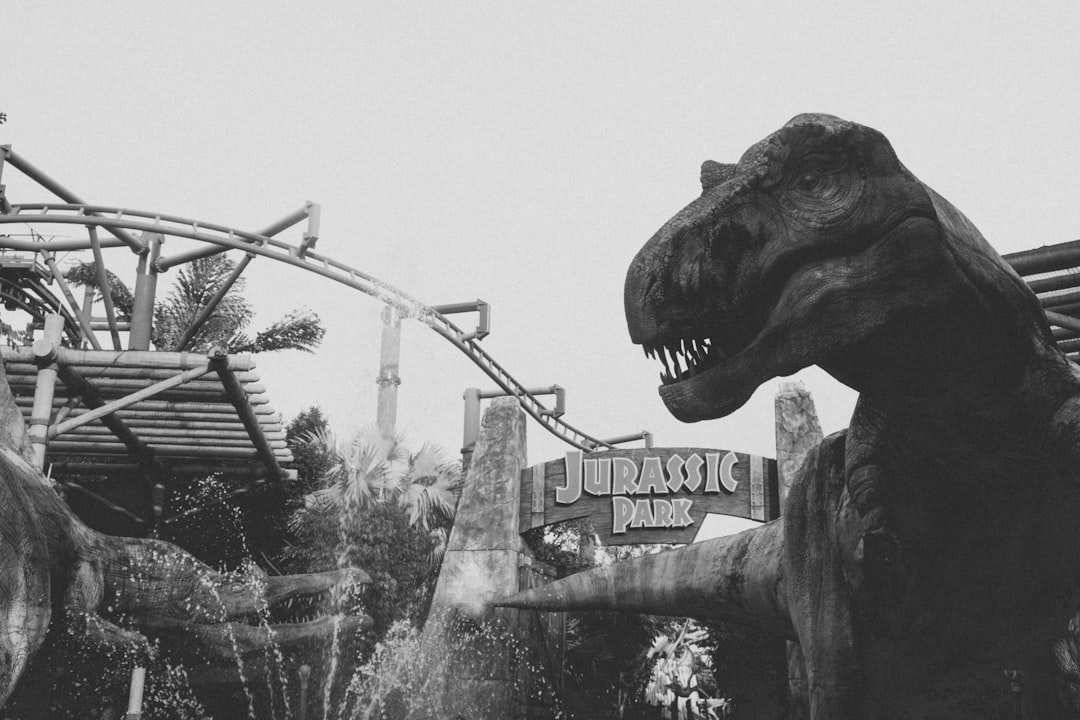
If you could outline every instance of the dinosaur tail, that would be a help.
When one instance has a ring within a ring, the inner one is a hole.
[[[782,521],[775,522],[734,535],[715,539],[582,572],[496,602],[498,606],[554,611],[596,610],[647,613],[710,620],[728,619],[748,621],[788,637],[794,636],[781,581]]]

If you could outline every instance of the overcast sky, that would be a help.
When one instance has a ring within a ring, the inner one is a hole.
[[[1080,6],[1075,3],[803,2],[284,3],[18,2],[4,2],[0,51],[0,140],[90,202],[170,213],[255,231],[311,200],[323,205],[318,251],[370,273],[432,305],[481,299],[491,304],[493,328],[484,348],[527,387],[560,384],[568,389],[568,422],[603,438],[649,429],[661,445],[711,446],[773,456],[773,380],[731,418],[686,426],[670,418],[656,394],[659,366],[628,341],[622,308],[624,270],[637,250],[670,216],[699,194],[698,171],[702,160],[734,161],[746,148],[801,112],[829,112],[882,130],[910,170],[962,209],[1002,253],[1080,238]],[[328,330],[325,343],[314,356],[290,352],[257,360],[273,403],[287,418],[318,404],[341,434],[374,422],[379,353],[379,304],[359,293],[261,258],[246,273],[259,327],[301,305],[320,314]],[[415,448],[429,440],[455,454],[461,445],[464,388],[494,386],[471,362],[431,331],[407,322],[402,341],[399,425]],[[815,396],[826,432],[845,427],[854,396],[817,370],[799,374]],[[530,462],[559,458],[568,448],[530,422]],[[3,175],[12,202],[48,199],[9,167]],[[136,258],[126,251],[111,251],[109,268],[132,280]],[[299,241],[300,227],[282,237]],[[184,247],[170,239],[166,253]]]

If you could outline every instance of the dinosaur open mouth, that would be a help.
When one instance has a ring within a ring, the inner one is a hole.
[[[642,344],[646,356],[660,361],[663,367],[660,377],[662,384],[669,385],[683,381],[713,367],[720,365],[726,360],[726,356],[717,343],[710,337],[692,337],[657,341]]]

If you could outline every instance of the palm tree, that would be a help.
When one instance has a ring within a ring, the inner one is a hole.
[[[426,442],[417,453],[409,453],[399,435],[388,439],[371,428],[359,432],[347,442],[338,442],[329,428],[322,428],[308,436],[308,442],[322,448],[330,457],[329,467],[323,475],[323,486],[305,497],[305,511],[349,510],[377,502],[395,502],[405,510],[410,524],[429,533],[435,542],[431,560],[435,563],[441,561],[453,517],[462,480],[459,464],[445,461],[440,449]],[[305,522],[305,512],[293,519],[297,523]]]
[[[445,547],[461,482],[460,464],[444,462],[438,449],[427,444],[415,453],[409,452],[400,437],[386,438],[373,429],[365,430],[342,442],[324,425],[308,432],[303,444],[326,457],[314,465],[322,468],[316,488],[304,495],[301,507],[294,512],[288,524],[292,541],[280,556],[284,565],[294,571],[322,570],[347,564],[365,569],[373,579],[361,600],[365,611],[375,619],[377,632],[385,631],[393,621],[407,617],[418,623],[426,614]]]
[[[230,353],[249,352],[253,353],[292,349],[310,352],[320,344],[325,332],[317,315],[309,310],[295,310],[253,336],[247,334],[247,328],[253,318],[254,310],[243,294],[245,282],[242,277],[236,280],[213,311],[183,349],[200,352],[219,346]],[[154,305],[153,347],[163,350],[177,349],[186,331],[203,311],[236,268],[236,264],[223,253],[190,261],[181,268],[169,293]],[[130,316],[133,301],[131,291],[113,274],[107,271],[107,279],[114,304],[123,319]],[[67,278],[76,286],[98,288],[95,263],[78,263],[68,271]]]

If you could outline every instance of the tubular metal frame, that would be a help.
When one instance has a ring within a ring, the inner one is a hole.
[[[223,251],[233,249],[278,261],[327,278],[366,294],[395,308],[401,316],[416,319],[441,336],[465,355],[508,395],[517,397],[522,408],[548,432],[570,445],[585,451],[613,447],[609,442],[585,433],[563,420],[542,404],[528,388],[517,380],[479,346],[480,333],[465,332],[433,307],[423,303],[391,285],[359,270],[314,251],[263,235],[177,216],[101,205],[62,203],[21,203],[12,205],[8,213],[0,215],[0,224],[22,223],[33,224],[73,224],[102,229],[120,235],[135,231],[185,238],[218,246]],[[89,241],[73,240],[27,241],[4,238],[3,248],[32,252],[91,250],[95,246]],[[99,248],[131,246],[122,240],[102,238],[95,243]],[[164,256],[155,265],[159,271],[172,266]]]

